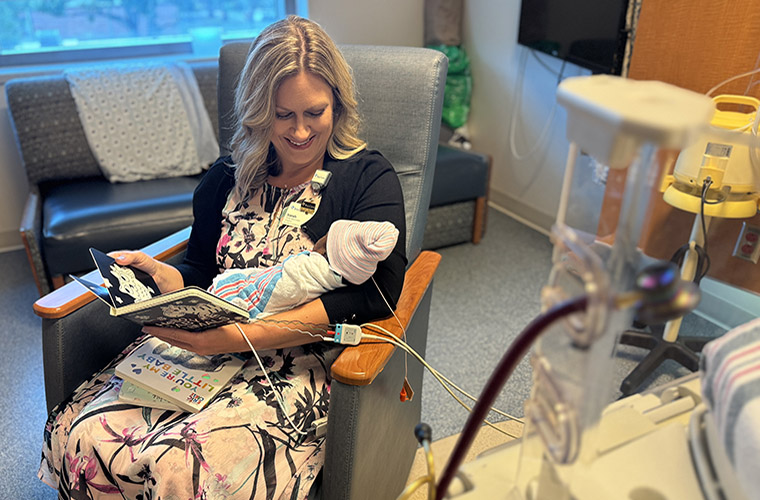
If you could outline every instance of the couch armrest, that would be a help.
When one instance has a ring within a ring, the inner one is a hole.
[[[71,282],[41,298],[34,303],[34,310],[37,315],[46,319],[60,319],[94,300],[95,296],[77,283]],[[179,254],[185,250],[190,231],[190,226],[141,249],[147,254],[159,260],[165,261]],[[84,279],[97,283],[101,282],[98,272],[94,270],[86,275]]]
[[[41,225],[42,211],[39,193],[32,191],[29,195],[25,205],[19,230],[36,285],[41,296],[49,292],[51,288],[42,255],[41,244]]]
[[[366,342],[359,345],[346,348],[332,365],[332,374],[333,378],[345,384],[352,385],[369,385],[378,375],[391,357],[395,348],[392,344],[384,342]],[[431,251],[423,251],[406,272],[404,285],[396,309],[396,315],[406,330],[423,296],[432,282],[433,276],[441,260],[441,255]],[[398,338],[402,338],[403,334],[401,327],[395,318],[391,317],[374,323],[392,333]]]

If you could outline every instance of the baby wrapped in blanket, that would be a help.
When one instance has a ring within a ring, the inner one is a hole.
[[[208,291],[249,311],[250,318],[262,318],[297,306],[314,299],[326,292],[345,285],[344,280],[357,285],[365,282],[373,275],[379,262],[387,258],[395,246],[398,238],[398,230],[393,224],[386,222],[337,220],[331,226],[326,236],[316,242],[313,251],[307,251],[287,257],[281,264],[266,268],[228,269],[214,279]]]
[[[760,488],[760,477],[757,464],[760,457],[760,317],[735,328],[705,345],[700,360],[700,369],[703,399],[713,417],[721,442],[732,465],[738,481],[747,498],[756,498]]]

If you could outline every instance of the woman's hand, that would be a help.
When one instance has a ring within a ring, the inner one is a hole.
[[[321,300],[316,299],[291,310],[271,316],[265,319],[245,324],[232,324],[199,332],[190,332],[178,329],[158,327],[144,327],[143,332],[150,334],[178,347],[203,355],[250,351],[250,347],[241,334],[241,330],[256,350],[263,350],[302,345],[320,340],[319,334],[323,335],[329,321]]]
[[[145,272],[151,276],[158,286],[161,293],[163,293],[183,288],[184,284],[182,276],[177,269],[170,265],[157,260],[140,251],[115,251],[108,254],[113,257],[118,264],[132,266]]]

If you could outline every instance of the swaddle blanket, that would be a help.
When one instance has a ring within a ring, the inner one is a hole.
[[[287,310],[316,298],[326,292],[343,286],[342,279],[336,272],[332,271],[325,257],[318,253],[305,251],[288,257],[280,264],[267,268],[227,269],[214,279],[209,291],[215,295],[243,308],[248,310],[250,318],[263,318],[275,313]]]
[[[196,81],[191,69],[184,63],[167,64],[113,65],[66,71],[65,75],[90,147],[104,174],[111,182],[128,182],[148,179],[198,174],[218,157],[218,145]]]
[[[757,472],[757,464],[760,459],[760,317],[734,329],[706,345],[702,352],[700,372],[701,376],[703,398],[715,422],[722,443],[736,473],[737,478],[745,492],[760,492],[760,476]]]

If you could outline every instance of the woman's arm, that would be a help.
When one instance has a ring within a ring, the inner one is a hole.
[[[317,335],[324,335],[329,321],[321,300],[317,299],[287,311],[247,324],[238,324],[255,349],[262,350],[290,347],[315,342],[321,340]],[[176,329],[156,327],[144,327],[143,332],[153,335],[173,345],[203,355],[208,355],[233,352],[245,352],[251,350],[235,324],[231,324],[201,332],[190,332]]]

